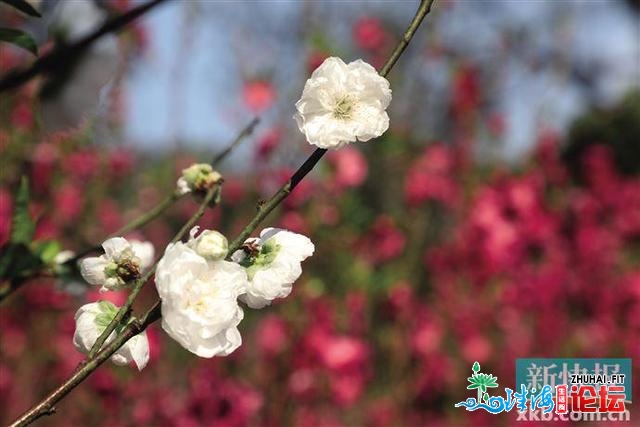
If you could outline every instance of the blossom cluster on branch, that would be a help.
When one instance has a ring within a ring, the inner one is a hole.
[[[271,304],[273,300],[289,296],[294,283],[302,273],[301,262],[313,254],[315,248],[310,239],[303,235],[279,228],[265,228],[258,238],[248,238],[239,249],[229,255],[227,238],[217,230],[200,230],[197,226],[191,229],[189,241],[169,243],[155,269],[156,288],[161,301],[162,328],[187,350],[201,357],[227,356],[239,347],[243,342],[238,327],[245,315],[238,301],[256,310]],[[372,66],[360,60],[345,64],[340,58],[330,57],[321,64],[306,83],[301,99],[296,104],[297,112],[294,118],[310,144],[323,148],[339,148],[353,141],[367,141],[382,134],[388,129],[389,119],[385,110],[391,101],[389,82],[378,74]],[[100,292],[112,291],[141,286],[138,281],[147,279],[143,275],[152,265],[154,249],[150,242],[130,242],[122,237],[113,237],[103,242],[104,255],[82,259],[79,264],[82,276],[89,284],[101,286]],[[83,305],[77,312],[74,344],[79,351],[93,355],[92,348],[101,346],[100,335],[107,333],[108,326],[113,323],[113,330],[103,342],[108,344],[126,324],[118,315],[119,310],[107,301]],[[191,193],[201,198],[223,182],[222,176],[208,164],[194,164],[183,170],[176,184],[176,195]],[[126,343],[110,360],[118,364],[134,361],[140,370],[146,365],[149,352],[147,336],[144,332]]]

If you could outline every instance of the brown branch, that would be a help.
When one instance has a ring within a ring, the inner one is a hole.
[[[0,93],[20,86],[39,74],[51,72],[68,66],[96,41],[107,34],[119,31],[132,22],[166,0],[152,0],[147,3],[141,5],[111,19],[91,33],[79,40],[70,44],[57,47],[49,53],[41,57],[37,60],[27,69],[11,71],[0,80]]]

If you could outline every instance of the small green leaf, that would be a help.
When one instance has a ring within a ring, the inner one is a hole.
[[[27,50],[36,55],[38,54],[38,48],[36,43],[32,36],[27,33],[17,29],[10,28],[0,27],[0,41],[4,41],[10,43]]]
[[[50,240],[46,241],[40,241],[33,244],[34,253],[41,259],[44,264],[51,264],[56,256],[61,250],[61,246],[59,242],[54,240]]]
[[[30,243],[35,231],[35,225],[30,216],[28,211],[29,199],[29,187],[27,178],[23,176],[16,197],[12,220],[11,241],[13,243],[20,243],[27,245]]]
[[[476,361],[473,365],[472,370],[476,373],[480,371],[480,366],[478,362]]]
[[[30,4],[24,0],[0,0],[2,2],[7,4],[15,8],[28,15],[36,17],[41,17],[41,14]]]

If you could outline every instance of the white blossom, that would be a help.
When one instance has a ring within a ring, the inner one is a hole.
[[[140,267],[141,273],[147,272],[149,268],[153,265],[155,255],[155,251],[154,247],[152,243],[148,241],[130,240],[130,243],[134,254],[139,258],[140,262]]]
[[[239,298],[251,308],[261,308],[271,303],[274,299],[288,296],[292,289],[292,285],[302,273],[301,262],[314,253],[314,244],[305,236],[281,229],[273,228],[266,228],[261,233],[259,238],[246,239],[244,246],[232,255],[232,260],[238,263],[246,268],[249,281],[246,293]]]
[[[218,172],[213,169],[211,165],[204,163],[199,164],[194,164],[185,169],[182,170],[182,176],[176,181],[176,192],[181,195],[194,191],[207,191],[214,185],[221,181],[222,177]]]
[[[391,100],[391,90],[388,81],[377,73],[373,67],[360,59],[346,64],[338,57],[329,57],[319,66],[305,84],[301,98],[296,104],[297,111],[294,117],[301,132],[304,133],[309,143],[322,148],[339,148],[353,141],[367,141],[381,135],[389,128],[389,117],[385,111]]]
[[[87,355],[97,339],[116,315],[118,308],[108,301],[101,301],[83,305],[76,313],[75,318],[76,324],[76,328],[73,339],[73,343],[77,350]],[[146,332],[142,332],[129,340],[117,351],[111,356],[111,360],[114,364],[121,365],[125,365],[133,361],[139,370],[142,370],[148,362],[149,358],[149,344]],[[105,343],[111,342],[116,337],[115,330],[109,337]]]
[[[98,257],[89,257],[80,261],[80,270],[83,277],[87,282],[93,285],[102,285],[100,291],[115,290],[123,288],[127,283],[136,279],[152,265],[154,253],[153,244],[146,242],[129,242],[121,237],[115,237],[107,240],[101,245],[106,253]]]
[[[237,327],[244,315],[237,301],[238,296],[246,291],[247,279],[245,270],[235,263],[226,261],[210,261],[199,255],[189,244],[179,242],[169,245],[158,264],[155,276],[156,288],[161,299],[162,327],[171,337],[188,350],[201,357],[226,356],[240,346],[242,341]]]

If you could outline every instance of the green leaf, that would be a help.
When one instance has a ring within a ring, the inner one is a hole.
[[[0,1],[9,5],[28,15],[36,17],[41,17],[41,14],[30,4],[24,0],[0,0]]]
[[[27,178],[23,176],[16,197],[12,220],[12,228],[10,241],[13,243],[20,243],[27,245],[31,242],[35,229],[35,225],[30,216],[28,211],[29,199],[29,187]]]
[[[61,246],[59,242],[54,240],[50,240],[46,241],[35,242],[33,245],[34,252],[41,259],[44,264],[51,264],[56,256],[61,250]]]
[[[36,55],[38,54],[38,48],[36,43],[34,39],[29,34],[17,29],[10,28],[0,27],[0,41],[4,41],[10,43],[27,50]]]
[[[472,370],[476,373],[480,371],[480,366],[478,362],[476,361],[473,365]]]
[[[9,243],[5,248],[0,256],[0,278],[5,279],[11,279],[18,278],[29,272],[41,268],[41,262],[39,257],[33,255],[25,244],[21,243]]]

